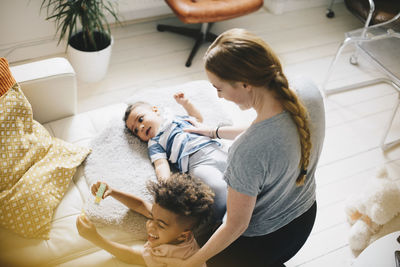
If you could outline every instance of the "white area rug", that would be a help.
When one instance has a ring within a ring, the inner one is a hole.
[[[147,145],[126,131],[122,118],[124,114],[120,114],[120,116],[112,119],[105,130],[92,140],[91,144],[92,152],[85,161],[84,170],[85,177],[89,187],[99,180],[107,182],[111,187],[134,194],[147,200],[153,201],[145,189],[147,181],[156,179],[154,168],[148,157]],[[195,81],[176,87],[154,89],[141,92],[131,98],[126,102],[146,101],[174,114],[186,114],[185,110],[173,100],[173,94],[178,91],[182,91],[200,110],[206,124],[216,126],[221,123],[230,124],[231,120],[222,108],[221,100],[217,98],[216,90],[206,81]],[[98,225],[110,225],[122,230],[129,232],[138,239],[145,239],[145,217],[130,210],[118,201],[110,197],[101,201],[99,205],[94,204],[94,197],[90,196],[84,207],[86,215]]]

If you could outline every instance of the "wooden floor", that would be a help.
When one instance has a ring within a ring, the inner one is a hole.
[[[400,178],[400,150],[399,146],[383,154],[379,148],[379,141],[397,96],[395,91],[387,85],[375,85],[358,90],[332,95],[325,99],[327,128],[325,143],[316,177],[317,183],[318,215],[312,234],[303,248],[287,265],[308,267],[315,266],[333,267],[350,266],[354,258],[349,248],[347,239],[349,228],[344,215],[344,209],[346,198],[355,193],[375,174],[375,169],[385,164],[394,178]],[[103,106],[123,101],[137,91],[175,85],[194,80],[206,79],[203,67],[202,57],[207,46],[203,45],[189,69],[183,66],[193,44],[191,39],[169,33],[160,33],[156,31],[156,23],[181,24],[176,18],[171,16],[150,21],[134,23],[113,29],[114,44],[111,62],[108,74],[104,80],[90,85],[78,81],[79,113]],[[217,34],[234,27],[245,28],[261,36],[278,53],[289,76],[304,75],[311,77],[317,84],[321,84],[337,48],[344,37],[344,32],[361,27],[361,23],[346,10],[343,4],[334,5],[336,16],[333,20],[325,18],[325,7],[312,8],[286,13],[282,15],[272,15],[266,9],[244,17],[215,24],[211,30]],[[336,85],[351,80],[362,80],[379,73],[362,61],[358,67],[350,65],[347,57],[343,57],[338,64],[331,83]],[[389,136],[400,136],[399,113]]]

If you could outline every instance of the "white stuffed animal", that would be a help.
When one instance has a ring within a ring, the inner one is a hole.
[[[382,236],[400,229],[400,187],[397,181],[388,178],[387,168],[383,168],[378,171],[377,177],[368,181],[364,191],[358,195],[351,197],[348,201],[345,209],[348,222],[352,225],[349,234],[349,244],[351,249],[355,252],[360,252],[364,249],[371,243]]]

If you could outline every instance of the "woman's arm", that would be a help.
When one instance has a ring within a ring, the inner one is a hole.
[[[238,192],[228,186],[227,207],[227,219],[217,230],[200,250],[188,259],[185,261],[169,258],[156,258],[161,262],[167,263],[169,267],[173,266],[180,267],[178,266],[196,267],[201,265],[227,247],[237,239],[247,228],[253,212],[256,201],[256,197],[249,196]]]
[[[103,195],[103,199],[109,196],[111,196],[122,203],[126,206],[134,211],[139,213],[143,215],[148,218],[151,218],[150,214],[152,208],[152,204],[134,195],[120,191],[110,187],[108,184],[103,182],[98,181],[97,183],[92,185],[91,190],[92,194],[95,195],[102,182],[103,183],[106,185],[105,193]]]
[[[142,250],[132,248],[126,245],[121,244],[108,240],[103,237],[97,232],[96,228],[93,224],[85,215],[77,216],[76,226],[80,235],[94,244],[98,246],[107,251],[122,261],[131,264],[137,264],[141,265],[146,266],[145,262],[142,255]]]
[[[223,250],[240,237],[247,228],[256,203],[256,197],[250,196],[240,193],[228,186],[227,207],[227,218],[226,222],[222,224],[201,249],[194,255],[190,259],[191,264],[194,266],[200,265]]]
[[[231,140],[235,139],[235,138],[249,127],[248,125],[244,126],[224,126],[218,127],[214,129],[214,136],[221,139],[226,139]]]
[[[156,174],[158,180],[169,179],[170,177],[170,168],[167,159],[162,158],[154,161],[154,165]]]
[[[222,126],[214,128],[201,124],[196,124],[196,122],[189,121],[195,126],[192,128],[185,128],[184,131],[188,132],[195,133],[207,136],[211,138],[227,139],[232,140],[236,138],[239,134],[246,130],[249,126]]]

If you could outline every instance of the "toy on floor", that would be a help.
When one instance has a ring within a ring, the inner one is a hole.
[[[349,244],[351,249],[355,252],[360,252],[364,249],[371,243],[377,239],[385,235],[400,229],[400,180],[396,180],[389,178],[386,168],[383,168],[378,171],[377,177],[373,178],[367,182],[365,188],[361,193],[350,198],[345,209],[348,222],[352,225],[349,235]]]
[[[106,188],[106,184],[102,183],[101,184],[96,194],[95,201],[96,204],[99,204],[101,200]]]

